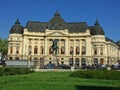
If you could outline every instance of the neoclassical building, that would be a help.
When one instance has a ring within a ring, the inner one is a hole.
[[[88,26],[86,22],[67,22],[63,19],[58,11],[57,11],[52,18],[48,22],[44,22],[28,21],[26,25],[27,26],[21,26],[19,20],[17,19],[14,25],[11,27],[8,39],[8,59],[11,60],[33,60],[38,61],[40,66],[43,65],[50,63],[64,64],[74,66],[90,65],[95,64],[95,65],[100,64],[106,64],[111,65],[117,63],[118,60],[120,60],[120,43],[119,41],[116,43],[110,39],[105,36],[105,33],[103,29],[100,25],[97,19],[95,23],[93,26]],[[57,40],[58,51],[57,55],[52,52],[52,45],[54,40]]]

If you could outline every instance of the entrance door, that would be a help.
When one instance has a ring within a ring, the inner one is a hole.
[[[98,65],[98,58],[94,58],[94,64],[95,66]]]
[[[85,58],[81,58],[81,66],[86,66],[86,62]]]
[[[102,57],[100,60],[100,64],[104,64],[104,59]]]

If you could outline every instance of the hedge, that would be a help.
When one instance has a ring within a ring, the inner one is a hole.
[[[109,80],[107,79],[114,80],[120,80],[120,71],[110,70],[85,70],[83,71],[79,70],[81,71],[76,71],[71,73],[70,76],[71,77],[76,77],[83,78],[96,79],[104,79]]]
[[[9,67],[0,67],[0,76],[14,75],[26,74],[34,72],[34,71],[27,68],[23,68]]]

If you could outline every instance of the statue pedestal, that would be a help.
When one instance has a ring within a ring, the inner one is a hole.
[[[71,68],[71,71],[75,71],[73,70],[75,69],[73,65]]]

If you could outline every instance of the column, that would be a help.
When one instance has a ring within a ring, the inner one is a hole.
[[[45,37],[44,48],[45,55],[47,55],[47,50],[48,52],[47,48],[47,44],[48,42],[47,41],[47,37]]]
[[[73,53],[74,51],[73,55],[77,54],[75,52],[76,47],[75,40],[74,41],[73,39],[74,43],[73,50],[74,48]]]
[[[65,41],[65,53],[67,57],[69,53],[69,48],[68,41],[69,43],[68,38],[66,38]]]

